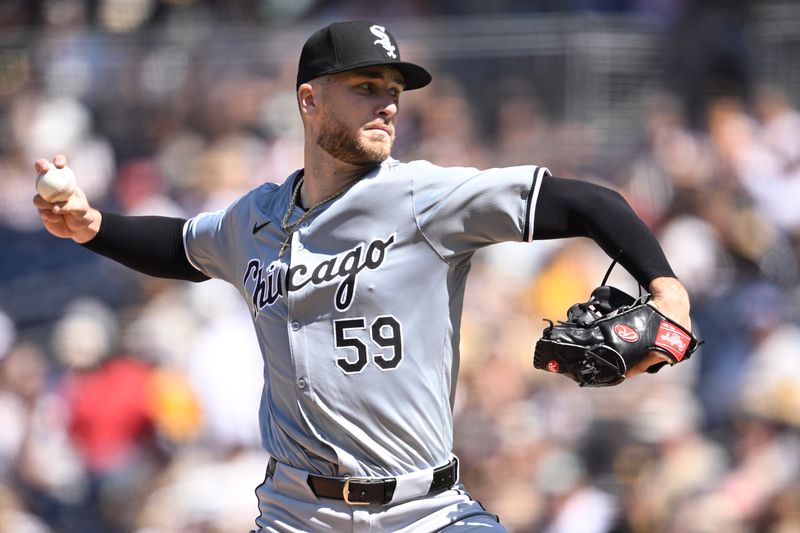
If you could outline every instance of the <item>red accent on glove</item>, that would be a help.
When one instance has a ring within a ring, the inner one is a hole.
[[[662,320],[659,327],[655,341],[655,345],[660,348],[665,350],[673,356],[678,363],[683,359],[690,344],[691,338],[689,334],[665,320]]]

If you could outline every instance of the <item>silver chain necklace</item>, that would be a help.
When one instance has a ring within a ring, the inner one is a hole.
[[[304,180],[304,176],[300,176],[294,188],[288,209],[281,222],[281,227],[287,236],[280,248],[278,257],[282,257],[288,247],[294,232],[300,224],[304,221],[318,208],[328,202],[340,196],[350,188],[351,184],[341,189],[341,190],[326,197],[315,204],[307,210],[293,223],[289,225],[289,221],[298,202],[300,190]]]

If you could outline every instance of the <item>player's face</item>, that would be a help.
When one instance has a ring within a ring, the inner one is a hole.
[[[398,110],[400,93],[403,89],[403,79],[397,70],[390,67],[368,67],[333,75],[324,85],[322,96],[322,109],[317,145],[337,159],[354,165],[366,165],[380,163],[390,156],[395,134],[395,118]]]

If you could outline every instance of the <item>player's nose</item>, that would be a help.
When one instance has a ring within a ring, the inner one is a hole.
[[[397,114],[398,108],[397,102],[394,98],[388,97],[381,100],[374,113],[382,118],[390,118]]]
[[[377,114],[383,118],[390,118],[397,114],[397,108],[396,104],[390,104],[390,105],[377,109]]]

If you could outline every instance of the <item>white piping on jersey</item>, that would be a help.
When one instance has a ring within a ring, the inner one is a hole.
[[[197,264],[193,261],[190,255],[189,250],[187,239],[189,228],[189,226],[193,219],[188,219],[184,224],[182,230],[182,238],[183,242],[184,254],[188,262],[192,266],[200,272],[205,274],[205,271]]]
[[[534,190],[530,201],[531,203],[528,222],[529,233],[528,236],[528,242],[533,242],[534,226],[535,214],[538,201],[538,197],[542,181],[545,175],[552,175],[548,168],[544,167],[537,167],[534,173]]]

